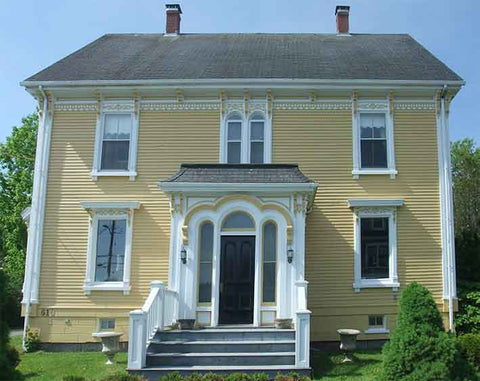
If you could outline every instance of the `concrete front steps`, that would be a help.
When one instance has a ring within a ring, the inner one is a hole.
[[[264,372],[273,378],[279,373],[287,374],[293,372],[305,375],[310,375],[310,369],[295,369],[295,331],[269,328],[218,328],[186,331],[165,331],[157,332],[147,350],[146,368],[130,373],[141,374],[151,380],[158,380],[159,377],[171,372],[178,372],[185,374],[197,373],[202,374],[210,372],[222,374],[235,372],[250,373]]]

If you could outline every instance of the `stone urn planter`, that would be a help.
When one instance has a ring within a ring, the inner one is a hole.
[[[292,319],[290,318],[277,318],[274,323],[276,329],[291,329],[292,327]]]
[[[340,349],[345,355],[343,362],[351,362],[355,360],[352,353],[356,348],[356,343],[357,337],[360,333],[360,331],[353,329],[340,329],[336,331],[340,336]]]
[[[195,326],[195,319],[178,319],[178,323],[180,331],[181,330],[193,330]]]
[[[98,332],[92,334],[93,337],[101,339],[102,347],[102,352],[107,356],[107,360],[106,365],[113,365],[114,361],[115,354],[120,351],[119,338],[124,334],[115,332]]]

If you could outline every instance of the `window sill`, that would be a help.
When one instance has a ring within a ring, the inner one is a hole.
[[[389,329],[385,328],[367,328],[364,333],[367,334],[388,334],[390,333]]]
[[[87,295],[91,295],[91,291],[123,291],[123,295],[128,295],[131,288],[129,282],[85,282],[83,288],[83,289]]]
[[[91,172],[92,179],[97,182],[98,177],[129,177],[130,180],[135,180],[136,175],[137,177],[137,172],[135,171],[95,171],[95,170]]]
[[[399,290],[400,284],[399,282],[396,282],[389,279],[373,279],[363,280],[363,279],[352,284],[355,291],[356,292],[360,292],[360,289],[365,288],[392,288],[394,292]]]
[[[358,179],[360,175],[390,175],[390,179],[394,179],[398,173],[398,171],[394,169],[387,169],[389,168],[383,169],[375,169],[371,168],[373,169],[358,169],[352,170],[352,174],[354,178],[354,179]]]

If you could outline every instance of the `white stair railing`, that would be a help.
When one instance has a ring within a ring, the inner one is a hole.
[[[310,346],[310,318],[311,312],[307,308],[307,294],[308,282],[304,280],[296,281],[296,299],[297,303],[296,307],[295,334],[296,339],[295,348],[295,368],[309,368]]]
[[[151,284],[151,290],[142,308],[130,312],[129,340],[128,351],[128,369],[141,369],[145,367],[146,363],[146,353],[148,345],[157,331],[162,330],[167,326],[172,325],[175,321],[175,315],[177,299],[177,292],[166,289],[163,281],[153,281]]]

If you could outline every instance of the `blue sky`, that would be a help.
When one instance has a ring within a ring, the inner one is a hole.
[[[305,0],[297,2],[282,0],[180,0],[182,7],[182,32],[188,33],[217,32],[276,32],[335,33],[334,9],[336,4],[351,5],[350,27],[351,33],[409,33],[439,58],[466,80],[467,84],[453,101],[451,111],[451,140],[472,136],[480,145],[480,41],[479,32],[480,0]],[[163,33],[165,26],[164,0],[61,0],[2,0],[2,10],[0,16],[0,45],[3,53],[0,63],[0,141],[4,141],[14,125],[18,125],[23,116],[35,110],[35,102],[19,85],[20,81],[69,54],[106,33]]]

